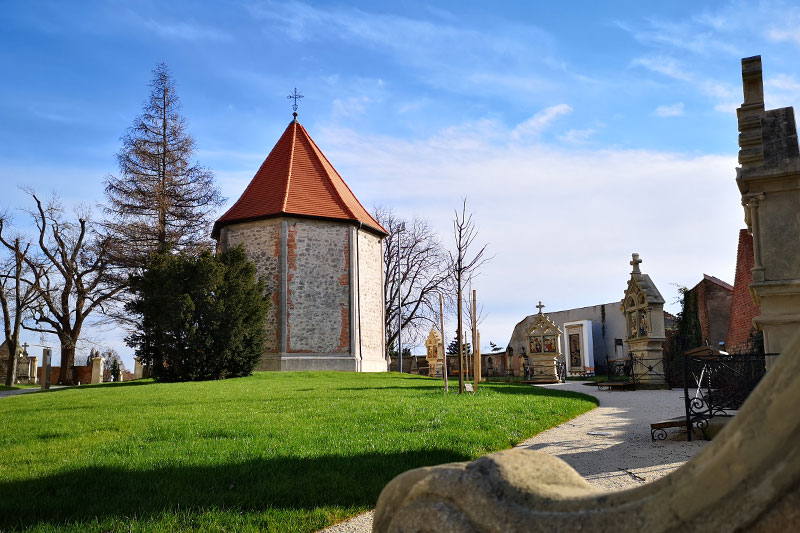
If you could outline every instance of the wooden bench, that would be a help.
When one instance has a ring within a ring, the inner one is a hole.
[[[613,389],[625,390],[626,388],[635,389],[635,382],[631,380],[619,380],[615,381],[597,382],[597,386],[598,390],[605,390],[610,391]]]
[[[686,428],[687,425],[685,416],[683,416],[651,424],[651,440],[655,441],[656,439],[661,440],[665,440],[667,436],[665,429],[668,428],[673,428],[677,427]]]

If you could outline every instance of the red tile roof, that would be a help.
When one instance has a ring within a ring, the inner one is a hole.
[[[212,236],[217,238],[222,227],[229,224],[266,218],[282,215],[292,215],[359,222],[371,230],[384,235],[388,234],[361,204],[300,123],[294,120],[289,125],[236,203],[213,225]]]

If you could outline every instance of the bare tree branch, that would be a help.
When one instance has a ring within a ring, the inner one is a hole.
[[[2,255],[0,261],[0,309],[3,315],[3,331],[9,355],[7,362],[5,384],[9,386],[13,385],[16,379],[17,361],[16,355],[19,350],[19,336],[25,314],[32,308],[37,298],[38,279],[28,265],[25,259],[29,257],[30,243],[22,244],[20,235],[7,240],[3,234],[6,224],[6,218],[0,214],[0,242],[7,253]]]
[[[45,206],[34,192],[29,191],[37,208],[30,212],[37,229],[38,256],[24,255],[23,260],[37,282],[34,286],[37,299],[21,324],[26,330],[57,335],[61,346],[61,383],[72,383],[75,351],[82,329],[88,317],[102,306],[112,303],[125,286],[123,279],[115,270],[111,262],[110,249],[110,238],[99,233],[86,214],[79,217],[76,224],[67,220],[59,203],[54,198]]]
[[[384,241],[384,270],[386,274],[384,280],[386,340],[387,354],[396,345],[398,333],[398,310],[401,309],[403,336],[410,344],[416,344],[426,337],[428,328],[437,323],[438,309],[438,295],[449,281],[446,255],[440,242],[427,221],[418,217],[408,220],[401,219],[390,209],[379,206],[374,209],[375,218],[390,234]]]
[[[469,284],[486,262],[490,261],[493,257],[484,257],[488,244],[483,245],[475,254],[470,257],[470,248],[477,237],[477,229],[474,222],[472,213],[466,214],[467,199],[463,198],[461,212],[455,210],[453,222],[453,235],[455,247],[455,252],[449,252],[450,268],[456,286],[457,332],[459,351],[459,392],[464,393],[464,368],[463,337],[463,299],[462,290],[465,285]]]

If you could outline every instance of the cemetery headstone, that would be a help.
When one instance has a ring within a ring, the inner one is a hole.
[[[524,373],[529,381],[545,383],[551,383],[558,382],[557,362],[561,357],[560,345],[562,332],[552,320],[544,314],[542,310],[545,306],[540,301],[537,307],[539,311],[528,334],[528,351],[529,356]]]
[[[642,273],[639,266],[642,262],[637,253],[633,253],[631,262],[632,270],[620,309],[626,320],[626,340],[633,358],[633,368],[634,378],[637,384],[666,385],[666,380],[663,356],[663,347],[665,340],[665,332],[663,306],[665,301],[648,274]]]

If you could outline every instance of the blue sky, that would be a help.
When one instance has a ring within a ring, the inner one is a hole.
[[[140,111],[154,64],[165,61],[175,77],[200,163],[213,170],[230,205],[238,197],[292,117],[288,95],[295,86],[304,94],[299,118],[366,207],[385,204],[401,214],[428,217],[447,245],[453,209],[465,195],[495,258],[474,284],[488,316],[481,328],[483,343],[505,344],[513,328],[541,300],[552,310],[617,301],[625,288],[631,252],[637,251],[668,302],[676,300],[676,284],[692,286],[707,272],[733,283],[737,234],[743,223],[735,182],[737,135],[735,109],[741,102],[740,58],[760,54],[763,59],[767,108],[800,103],[800,8],[788,2],[497,2],[493,3],[349,2],[0,2],[0,209],[24,207],[27,199],[14,186],[26,184],[44,194],[57,191],[68,204],[95,205],[102,200],[102,177],[115,173],[119,138]],[[116,331],[94,335],[96,342],[114,344],[131,360]]]

